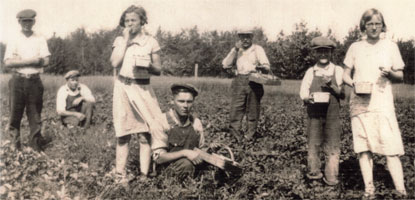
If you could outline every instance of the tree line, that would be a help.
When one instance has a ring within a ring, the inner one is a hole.
[[[154,36],[161,46],[162,70],[163,75],[184,76],[193,76],[195,63],[199,65],[198,76],[232,77],[232,74],[222,68],[221,62],[237,40],[237,31],[208,31],[202,32],[196,27],[185,29],[177,33],[172,33],[159,28]],[[330,29],[325,35],[318,29],[310,30],[304,22],[296,23],[294,31],[288,34],[281,31],[277,36],[275,41],[269,41],[262,28],[254,28],[254,42],[264,47],[271,64],[271,68],[275,75],[285,79],[301,79],[307,68],[315,63],[309,45],[312,38],[323,35],[332,39],[337,45],[333,58],[334,63],[341,65],[348,48],[353,42],[362,38],[358,26],[350,29],[346,37],[341,42],[334,38]],[[86,75],[112,75],[112,69],[109,59],[111,54],[113,42],[116,36],[121,35],[121,29],[118,27],[112,30],[102,30],[88,34],[84,28],[79,28],[64,38],[54,36],[48,39],[48,44],[51,54],[50,65],[45,68],[45,73],[60,75],[72,69],[77,69]],[[404,72],[404,83],[414,84],[415,64],[415,41],[411,39],[406,41],[398,40],[397,43],[406,66]],[[5,44],[0,43],[0,55],[3,61]]]

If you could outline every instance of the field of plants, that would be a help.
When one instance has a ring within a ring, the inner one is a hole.
[[[0,84],[1,137],[0,152],[0,199],[359,199],[364,188],[357,158],[353,151],[351,130],[347,103],[343,101],[341,115],[343,128],[340,164],[340,184],[334,187],[328,186],[321,181],[310,181],[305,176],[307,161],[307,143],[305,128],[305,111],[298,94],[300,81],[283,81],[282,86],[267,87],[262,103],[262,112],[258,129],[259,133],[254,142],[237,143],[229,136],[227,126],[230,99],[229,94],[230,79],[202,78],[196,80],[189,78],[157,77],[152,79],[152,84],[163,110],[168,110],[170,99],[169,87],[171,83],[184,81],[194,83],[201,91],[195,102],[195,111],[200,117],[205,128],[206,142],[216,142],[228,144],[234,152],[236,160],[240,163],[243,169],[241,176],[227,176],[216,168],[210,166],[195,179],[187,179],[181,182],[173,177],[168,177],[159,170],[157,176],[146,181],[134,180],[126,188],[115,184],[111,178],[105,175],[114,167],[116,141],[112,123],[112,77],[81,77],[81,81],[90,86],[97,99],[95,114],[93,119],[95,123],[90,130],[62,128],[55,110],[56,91],[64,82],[63,77],[46,76],[42,77],[45,88],[43,113],[43,134],[53,138],[52,142],[43,153],[33,152],[29,147],[19,152],[11,148],[5,129],[9,118],[7,82],[10,76],[1,75]],[[405,178],[405,184],[408,191],[408,198],[415,199],[415,137],[414,133],[415,117],[415,107],[414,86],[406,85],[394,85],[396,111],[405,146],[405,155],[401,157]],[[375,155],[374,164],[374,173],[377,198],[382,199],[394,199],[394,186],[385,164],[386,159]],[[138,141],[135,137],[131,142],[128,169],[130,174],[139,175]],[[23,139],[26,139],[29,130],[26,118],[23,119],[22,130]]]

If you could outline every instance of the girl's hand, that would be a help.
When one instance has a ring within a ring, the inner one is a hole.
[[[386,77],[388,77],[390,75],[391,71],[390,70],[383,67],[379,67],[379,68],[381,71],[381,76]]]
[[[130,38],[131,32],[131,29],[127,27],[125,28],[124,28],[123,33],[123,37],[127,42]]]

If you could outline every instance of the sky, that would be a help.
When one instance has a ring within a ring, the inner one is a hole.
[[[0,41],[3,42],[12,37],[20,28],[16,19],[16,15],[20,10],[30,8],[37,11],[36,23],[33,29],[49,39],[56,32],[56,36],[65,37],[78,28],[84,27],[89,33],[99,30],[109,30],[115,28],[123,11],[132,4],[141,5],[146,9],[149,23],[145,28],[149,33],[154,34],[159,26],[163,30],[175,32],[196,26],[202,31],[209,31],[213,30],[224,31],[250,27],[262,27],[269,40],[275,40],[280,30],[289,35],[293,30],[296,24],[303,21],[307,23],[307,27],[313,30],[317,28],[325,34],[330,27],[333,31],[334,35],[338,40],[343,40],[350,29],[359,24],[360,18],[364,11],[370,8],[376,8],[382,12],[389,30],[387,34],[395,39],[415,39],[415,0],[254,0],[133,0],[0,0]]]

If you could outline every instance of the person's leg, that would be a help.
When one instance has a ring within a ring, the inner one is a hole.
[[[247,86],[243,86],[243,81],[237,77],[232,81],[231,88],[231,93],[230,124],[230,130],[231,134],[239,140],[240,140],[241,136],[240,130],[241,130],[243,116],[244,116],[246,108],[246,94],[244,88]]]
[[[40,78],[38,79],[30,79],[29,82],[30,83],[27,87],[27,93],[26,110],[26,114],[28,118],[30,130],[29,143],[31,147],[38,150],[42,150],[43,142],[43,138],[41,134],[41,127],[42,123],[41,118],[41,113],[43,105],[43,94],[44,88]]]
[[[340,120],[337,116],[333,118],[327,118],[324,129],[325,143],[324,147],[326,159],[325,170],[325,179],[328,185],[334,185],[338,183],[339,163],[340,147],[340,143],[341,127]]]
[[[89,125],[90,127],[93,111],[93,106],[94,104],[90,102],[82,102],[81,113],[83,113],[85,116],[85,118],[82,125],[84,126],[82,127],[89,128]]]
[[[125,136],[119,137],[117,138],[116,155],[116,164],[115,171],[116,173],[125,174],[127,160],[129,152],[129,142],[131,139],[131,135],[127,135]]]
[[[17,149],[21,149],[20,126],[24,111],[26,102],[25,104],[26,99],[24,95],[24,82],[23,84],[21,78],[15,77],[13,76],[9,81],[9,99],[10,117],[8,126],[9,132],[11,135],[13,144]]]
[[[62,124],[66,127],[71,128],[79,125],[80,124],[80,120],[77,117],[73,116],[65,116],[61,118]]]
[[[404,195],[406,195],[406,191],[404,183],[404,179],[402,165],[400,160],[398,156],[386,156],[387,161],[387,165],[392,178],[396,189],[398,192]]]
[[[365,186],[365,193],[372,194],[374,194],[375,189],[373,181],[373,164],[372,153],[367,151],[359,154],[359,162]]]
[[[147,176],[149,171],[151,160],[151,155],[150,138],[150,134],[148,133],[140,133],[138,134],[138,138],[140,145],[140,168],[141,174],[142,174]]]
[[[307,157],[308,165],[308,169],[309,171],[307,175],[310,179],[317,179],[322,178],[320,156],[319,156],[321,145],[323,140],[322,135],[322,123],[320,118],[310,118],[309,116],[308,121],[307,131],[308,135],[308,159]]]
[[[253,82],[249,82],[249,91],[247,99],[247,114],[248,128],[248,132],[246,136],[247,138],[251,138],[255,133],[256,131],[257,125],[260,115],[260,103],[262,98],[264,94],[264,90],[262,85]]]
[[[183,179],[189,176],[192,177],[193,177],[195,170],[195,166],[191,161],[186,158],[181,158],[169,165],[168,170],[170,171],[169,175],[173,176],[177,176],[177,178],[182,179]]]

